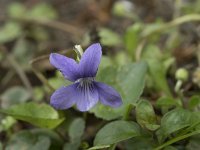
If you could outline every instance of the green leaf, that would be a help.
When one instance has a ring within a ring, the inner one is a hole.
[[[143,127],[145,127],[150,130],[155,130],[159,128],[159,125],[157,125],[157,122],[155,113],[153,108],[150,102],[146,100],[141,100],[136,106],[136,118],[138,123]]]
[[[193,96],[189,99],[189,101],[188,105],[189,109],[196,110],[198,111],[200,106],[200,96],[195,95]]]
[[[45,128],[54,128],[60,124],[60,123],[65,120],[63,118],[59,119],[58,113],[53,108],[46,104],[39,104],[31,102],[29,103],[21,104],[13,106],[7,109],[0,110],[0,112],[13,117],[16,119],[22,120],[30,123],[36,126],[42,127]]]
[[[57,13],[54,8],[50,5],[46,3],[40,3],[36,5],[30,10],[30,11],[28,16],[26,17],[29,17],[37,19],[56,19],[58,15],[57,14]]]
[[[73,141],[80,140],[80,139],[84,132],[85,126],[85,122],[82,118],[78,118],[74,120],[73,121],[70,125],[69,130],[69,135],[71,140]]]
[[[120,51],[122,52],[119,52],[115,55],[114,60],[115,60],[115,64],[119,66],[125,65],[132,62],[131,61],[131,60],[127,53],[124,51]]]
[[[122,117],[123,113],[123,110],[121,110],[125,107],[121,108],[115,108],[115,109],[108,106],[106,106],[102,104],[98,103],[100,104],[98,104],[93,108],[89,111],[93,113],[94,113],[96,117],[101,118],[105,120],[110,120],[115,119],[121,117]]]
[[[178,150],[178,149],[172,146],[168,146],[163,149],[164,150]]]
[[[121,141],[126,140],[133,137],[140,136],[140,129],[138,125],[134,122],[122,121],[115,121],[106,125],[98,131],[95,138],[94,143],[95,146],[99,146],[104,145],[102,146],[109,145],[120,142]]]
[[[160,98],[156,101],[156,106],[161,108],[162,107],[169,108],[174,106],[178,106],[176,107],[181,106],[181,101],[180,100],[169,97],[162,97]]]
[[[0,43],[10,42],[11,41],[17,38],[21,35],[22,31],[21,27],[18,23],[12,22],[7,22],[4,26],[0,28]]]
[[[165,137],[169,136],[170,134],[180,130],[184,128],[188,127],[194,124],[196,124],[196,122],[200,121],[199,119],[194,120],[193,114],[190,111],[182,109],[183,108],[180,108],[173,110],[165,114],[161,120],[161,125],[160,132],[162,132],[162,135]]]
[[[153,138],[143,137],[136,137],[132,138],[128,140],[125,142],[125,146],[126,150],[133,150],[133,146],[134,148],[134,150],[152,150],[155,144],[153,140],[151,139]]]
[[[5,150],[36,150],[42,149],[43,150],[48,150],[49,148],[51,143],[49,137],[45,136],[36,136],[32,133],[28,131],[22,131],[18,133],[13,136],[12,137],[6,146]]]
[[[2,108],[8,108],[10,106],[17,104],[26,102],[30,97],[30,95],[29,91],[26,91],[28,90],[24,88],[19,86],[15,86],[17,87],[13,87],[7,90],[1,95],[2,103],[1,102]]]
[[[65,143],[64,146],[63,150],[79,150],[79,148],[80,142],[76,143],[77,142],[73,142],[71,143]]]
[[[118,68],[116,67],[107,67],[103,69],[98,73],[97,78],[98,81],[106,83],[111,86],[115,88],[121,95],[123,100],[123,104],[121,107],[117,108],[113,108],[99,104],[94,107],[90,112],[92,112],[98,117],[102,118],[106,120],[111,120],[123,116],[126,110],[126,107],[131,104],[135,105],[143,91],[145,81],[145,77],[147,69],[147,65],[143,62],[138,62],[140,63],[133,63],[125,65],[122,66]]]
[[[3,150],[3,146],[1,142],[0,143],[0,150]]]
[[[101,28],[99,32],[99,36],[101,37],[100,40],[101,38],[101,42],[103,45],[110,46],[115,46],[120,44],[121,43],[121,39],[119,35],[115,32],[113,32],[113,31],[106,28]]]
[[[200,139],[200,134],[192,137],[191,138],[189,141],[189,142],[186,147],[187,150],[199,150],[200,148],[200,141],[199,143]]]
[[[117,16],[122,17],[122,18],[127,17],[131,19],[136,18],[136,16],[134,16],[133,10],[133,6],[131,2],[127,1],[116,1],[114,4],[113,8],[112,9],[112,13]]]
[[[51,141],[51,147],[56,147],[58,150],[63,144],[63,140],[57,133],[52,130],[47,129],[43,128],[35,128],[37,129],[32,129],[27,131],[32,133],[34,137],[43,136],[49,137]]]
[[[71,82],[67,80],[65,80],[65,79],[58,70],[56,73],[56,76],[48,79],[49,84],[55,89],[57,89],[63,86],[66,86],[71,84],[73,82]]]
[[[143,91],[145,82],[145,78],[147,69],[147,64],[144,62],[140,62],[138,63],[134,63],[123,66],[118,69],[118,73],[116,77],[116,82],[121,89],[122,96],[124,104],[136,104],[136,103],[138,100]]]
[[[89,150],[95,150],[100,149],[109,148],[111,146],[109,145],[104,145],[102,146],[95,146],[88,149]]]
[[[163,57],[164,57],[161,53],[158,47],[154,45],[149,45],[146,49],[142,56],[144,60],[146,60],[148,64],[149,69],[149,73],[151,78],[153,81],[152,89],[153,88],[154,88],[159,91],[164,91],[165,94],[170,97],[171,95],[171,94],[166,78],[166,71],[167,71],[166,67],[168,68],[169,66],[165,66],[164,63]]]
[[[22,18],[26,16],[27,11],[24,5],[20,3],[16,2],[12,3],[11,3],[8,8],[8,13],[10,17],[15,18]]]
[[[28,69],[26,70],[30,69],[29,61],[32,59],[35,53],[35,45],[30,42],[31,41],[24,39],[26,38],[21,38],[17,40],[15,44],[13,50],[12,48],[12,53],[14,56],[16,60],[20,65],[23,69]]]
[[[140,35],[142,28],[142,24],[140,23],[135,23],[135,24],[127,28],[124,39],[125,41],[125,45],[128,52],[131,56],[131,58],[135,58],[135,52],[136,48],[138,45],[140,39]]]
[[[16,122],[16,120],[12,117],[8,116],[4,118],[3,118],[0,123],[0,133],[2,131],[6,131],[10,129]]]
[[[81,136],[83,135],[85,127],[85,121],[81,118],[75,118],[77,119],[73,120],[69,127],[69,133],[70,141],[69,143],[65,143],[64,148],[64,150],[78,150],[80,146],[81,142]]]

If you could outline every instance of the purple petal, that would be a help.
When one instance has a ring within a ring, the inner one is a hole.
[[[79,65],[80,63],[80,70],[82,77],[95,77],[98,69],[98,67],[100,63],[102,53],[101,46],[99,43],[95,43],[97,44],[93,44],[87,48],[85,52],[84,52],[82,56]]]
[[[66,57],[66,56],[55,53],[51,53],[50,56],[50,63],[54,66],[59,70],[61,71],[64,77],[68,80],[72,81],[76,81],[80,76],[78,70],[78,63],[73,59]]]
[[[116,90],[109,86],[103,83],[99,82],[95,82],[95,84],[97,88],[99,96],[99,99],[102,104],[111,106],[112,107],[118,107],[122,105],[122,100],[120,95]]]
[[[87,88],[88,89],[84,89],[80,90],[79,88],[79,94],[78,92],[79,98],[78,100],[77,98],[77,104],[76,102],[77,109],[79,109],[81,111],[87,111],[91,108],[96,104],[97,104],[97,103],[99,99],[98,95],[98,91],[94,88],[93,89]]]
[[[65,87],[62,87],[54,92],[51,97],[50,102],[51,105],[56,109],[67,109],[71,107],[76,103],[77,97],[76,88],[77,90],[77,84],[73,84]]]

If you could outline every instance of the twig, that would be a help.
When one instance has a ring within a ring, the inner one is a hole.
[[[1,46],[0,48],[5,55],[9,64],[10,64],[19,76],[23,83],[29,91],[32,97],[33,93],[33,90],[30,82],[25,73],[18,63],[12,55],[8,53],[5,47]]]
[[[29,62],[33,71],[35,74],[43,84],[47,86],[52,92],[56,90],[51,86],[46,78],[37,68],[36,66],[35,68],[35,63],[37,63],[41,61],[49,58],[49,55],[44,55],[39,57],[38,57],[34,59]],[[63,54],[71,51],[69,50],[64,50],[59,53]]]
[[[15,72],[13,70],[9,70],[11,71],[8,71],[1,81],[1,84],[4,88],[5,85],[9,83],[10,79],[15,75]]]
[[[142,38],[142,40],[138,46],[136,48],[135,54],[136,52],[135,57],[136,61],[139,61],[141,57],[142,51],[145,45],[146,41],[145,37],[143,40]]]
[[[76,35],[80,37],[82,36],[84,32],[78,28],[72,25],[65,23],[59,22],[59,21],[44,19],[27,18],[26,18],[12,18],[15,19],[18,21],[26,22],[34,24],[42,25],[43,26],[47,26],[53,28],[69,33],[73,35]]]
[[[168,146],[174,143],[189,137],[197,134],[200,134],[200,130],[198,130],[193,132],[177,137],[176,137],[172,139],[161,145],[154,149],[155,150],[160,150],[167,146]]]
[[[143,37],[146,38],[144,37],[149,37],[151,35],[155,33],[160,32],[166,31],[166,29],[170,29],[171,28],[187,22],[196,21],[200,21],[200,15],[198,14],[189,14],[191,15],[186,15],[175,19],[169,22],[164,24],[157,28],[148,32],[144,30],[142,34]]]

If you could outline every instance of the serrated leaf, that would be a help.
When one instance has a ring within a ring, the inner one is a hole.
[[[36,126],[42,127],[45,128],[54,128],[59,125],[63,120],[64,122],[64,118],[59,118],[57,111],[56,112],[53,108],[46,104],[39,104],[31,102],[29,103],[21,104],[13,106],[7,109],[0,110],[0,112],[4,114],[9,115],[17,119],[28,122]]]
[[[102,128],[100,129],[96,135],[94,142],[94,146],[99,146],[104,145],[102,146],[109,145],[120,142],[121,141],[126,140],[130,138],[135,137],[140,135],[140,129],[138,125],[134,122],[130,121],[115,121],[106,125]]]
[[[161,120],[161,127],[158,132],[158,135],[160,135],[161,139],[164,139],[171,134],[176,132],[180,132],[180,133],[185,131],[189,132],[188,128],[189,130],[190,129],[192,132],[193,130],[196,126],[198,130],[198,126],[197,126],[200,122],[200,116],[197,114],[191,112],[187,110],[181,108],[177,108],[177,109],[171,111],[165,114]],[[189,127],[187,128],[185,127]],[[184,129],[186,130],[183,130]]]
[[[150,130],[155,130],[160,127],[159,126],[158,124],[157,126],[157,122],[155,113],[152,106],[150,102],[146,100],[141,100],[136,106],[136,118],[138,123],[143,127],[145,127]]]

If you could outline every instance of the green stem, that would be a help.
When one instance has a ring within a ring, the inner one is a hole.
[[[133,107],[133,105],[129,104],[130,105],[126,106],[126,110],[124,116],[123,115],[123,120],[129,120],[129,115]]]
[[[194,135],[197,134],[199,134],[200,132],[200,130],[197,131],[183,135],[172,139],[161,145],[154,149],[155,150],[159,150],[174,143],[176,142],[184,139]]]
[[[200,15],[198,14],[190,14],[188,15],[184,15],[186,16],[179,17],[171,21],[160,26],[160,27],[150,31],[151,32],[146,32],[144,29],[143,36],[143,37],[147,37],[155,33],[160,32],[166,31],[166,30],[184,23],[194,21],[200,21]]]
[[[115,149],[117,145],[117,143],[113,144],[107,149],[110,150],[115,150]]]

